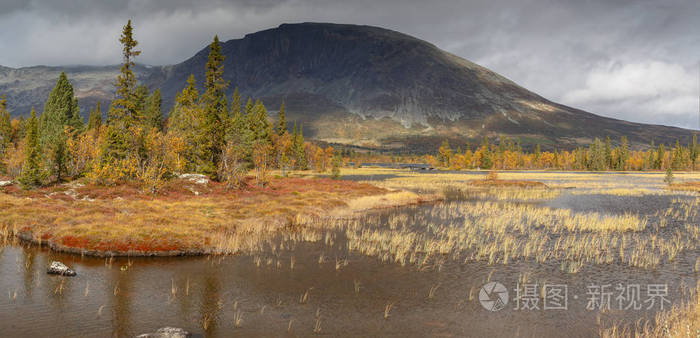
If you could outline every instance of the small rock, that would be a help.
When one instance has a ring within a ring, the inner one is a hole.
[[[208,184],[209,180],[206,175],[198,174],[182,174],[178,176],[180,179],[184,179],[196,184],[199,184],[204,185]]]
[[[13,184],[13,182],[11,181],[0,181],[0,187],[3,187],[8,186]]]
[[[78,274],[77,273],[69,268],[64,264],[60,262],[54,261],[50,264],[50,265],[47,271],[48,274],[53,274],[67,276],[75,276]]]
[[[157,330],[156,332],[143,334],[136,336],[136,338],[187,338],[191,337],[191,333],[185,330],[180,328],[170,327],[164,327]]]

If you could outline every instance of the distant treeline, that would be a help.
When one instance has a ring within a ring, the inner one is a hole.
[[[116,95],[107,113],[107,121],[103,122],[100,103],[91,109],[87,125],[80,119],[78,102],[71,84],[65,73],[61,74],[40,115],[32,108],[29,119],[11,119],[4,96],[0,97],[0,173],[18,179],[23,186],[29,188],[85,176],[91,183],[108,185],[126,182],[138,182],[146,190],[156,192],[167,178],[183,172],[205,174],[216,180],[225,182],[231,187],[239,187],[244,181],[244,175],[254,168],[258,184],[265,185],[268,180],[270,168],[325,170],[340,167],[340,157],[332,147],[322,148],[304,140],[302,127],[295,124],[291,133],[287,128],[284,104],[280,107],[276,123],[270,122],[266,108],[261,101],[248,98],[244,104],[236,88],[230,102],[224,93],[230,84],[223,79],[224,61],[218,36],[211,43],[204,81],[204,92],[198,92],[193,74],[189,78],[185,87],[178,95],[167,119],[163,118],[161,94],[159,89],[152,91],[137,82],[133,72],[134,58],[141,53],[135,47],[139,44],[133,37],[133,28],[130,21],[124,27],[119,41],[123,47],[123,62],[116,84]]]
[[[457,169],[546,169],[603,171],[604,170],[673,170],[695,170],[700,150],[697,141],[697,135],[694,135],[690,144],[685,146],[676,141],[675,145],[668,147],[663,144],[655,145],[653,140],[648,150],[629,150],[627,138],[622,136],[618,146],[612,146],[610,138],[606,137],[605,142],[597,138],[587,147],[580,147],[572,151],[563,150],[541,151],[538,144],[532,153],[524,151],[518,142],[511,139],[501,137],[498,143],[492,145],[486,137],[481,144],[473,149],[469,144],[463,148],[452,149],[448,141],[444,141],[435,156],[428,155],[424,158],[426,162],[438,167]]]

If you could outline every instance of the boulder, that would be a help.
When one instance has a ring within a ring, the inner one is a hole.
[[[13,182],[11,181],[0,181],[0,187],[3,187],[8,186],[13,184]]]
[[[157,330],[156,332],[143,334],[136,336],[136,338],[188,338],[192,336],[189,332],[185,330],[180,328],[170,327],[164,327]]]
[[[67,276],[75,276],[78,274],[77,273],[61,262],[53,261],[50,265],[47,271],[48,274],[53,274]]]
[[[182,174],[178,176],[181,179],[187,180],[193,183],[197,184],[204,185],[208,184],[209,180],[207,176],[206,175],[198,174]]]

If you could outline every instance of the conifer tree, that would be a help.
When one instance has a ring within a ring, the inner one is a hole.
[[[693,134],[692,142],[689,146],[690,154],[691,168],[694,172],[699,152],[699,151],[697,139],[697,134]]]
[[[40,146],[46,154],[46,163],[50,174],[55,176],[59,182],[66,171],[66,163],[69,162],[66,141],[67,143],[66,127],[71,134],[82,130],[83,126],[82,120],[79,115],[79,108],[74,94],[74,90],[65,73],[62,72],[44,107],[44,111],[39,118],[39,140]]]
[[[332,174],[332,178],[335,179],[340,179],[341,175],[340,172],[340,168],[342,165],[342,159],[341,155],[337,152],[335,152],[333,156],[332,163],[331,162],[332,168],[331,172]]]
[[[185,166],[188,171],[198,171],[199,160],[200,138],[204,135],[200,133],[201,109],[198,103],[199,101],[199,93],[196,87],[196,82],[193,74],[187,79],[187,86],[176,97],[174,106],[168,121],[168,131],[177,134],[185,140]]]
[[[299,127],[298,132],[297,129],[296,121],[294,125],[293,144],[293,151],[296,158],[296,165],[298,169],[305,170],[308,168],[308,162],[306,158],[306,153],[304,145],[303,126]]]
[[[280,107],[277,124],[277,134],[281,136],[288,132],[287,129],[286,115],[285,108],[285,102],[283,101]]]
[[[621,143],[618,157],[618,161],[616,167],[617,170],[625,170],[626,168],[627,161],[629,158],[629,153],[627,137],[622,135],[621,139]]]
[[[223,149],[226,126],[230,119],[225,91],[228,86],[228,82],[223,79],[223,73],[224,67],[223,63],[225,56],[221,54],[221,46],[217,35],[210,46],[210,51],[207,62],[205,66],[206,71],[205,76],[205,91],[201,98],[204,107],[200,132],[207,137],[200,137],[202,141],[200,152],[200,166],[203,173],[210,175],[216,174],[219,159],[222,148]]]
[[[28,188],[35,187],[41,185],[41,152],[39,140],[38,122],[36,116],[35,110],[32,107],[30,117],[27,123],[26,148],[25,153],[25,160],[22,167],[21,175],[19,180],[23,187]]]
[[[249,162],[252,160],[253,135],[249,127],[248,119],[241,111],[241,98],[239,94],[238,88],[235,88],[230,109],[231,118],[227,128],[225,140],[227,143],[231,143],[240,146],[242,153],[242,157]]]
[[[665,147],[663,143],[660,143],[658,149],[656,153],[656,158],[654,161],[654,169],[663,169],[663,164],[665,156]]]
[[[241,99],[238,88],[236,87],[233,94],[229,111],[231,121],[227,125],[225,136],[227,140],[229,140],[235,137],[233,134],[240,134],[241,128],[245,127],[245,119],[241,111]]]
[[[490,145],[489,144],[488,139],[489,138],[485,137],[484,138],[482,146],[482,151],[481,166],[485,169],[490,169],[493,165],[493,161],[491,157]]]
[[[44,107],[44,111],[39,118],[39,133],[40,143],[45,147],[53,142],[56,137],[64,132],[64,127],[69,126],[76,130],[82,129],[82,121],[79,116],[79,110],[75,96],[73,87],[64,72],[62,72],[55,86],[49,95],[49,97]]]
[[[606,138],[604,148],[605,169],[608,169],[613,167],[613,163],[612,152],[611,142],[609,136],[606,136]]]
[[[97,130],[101,127],[102,123],[101,103],[98,101],[96,105],[95,109],[91,110],[90,113],[87,129],[90,130]]]
[[[138,114],[137,110],[139,104],[136,89],[136,79],[131,67],[135,67],[134,58],[141,53],[134,48],[139,44],[133,37],[133,29],[131,23],[131,19],[124,27],[119,41],[123,47],[123,61],[117,81],[116,97],[113,101],[108,113],[107,130],[104,141],[101,147],[101,163],[103,164],[125,159],[132,151],[130,142],[127,136],[130,132],[129,129],[133,126]]]
[[[676,139],[675,147],[674,148],[672,153],[671,162],[671,167],[675,170],[680,170],[682,166],[683,158],[683,150],[679,143],[678,139]]]
[[[250,128],[253,134],[254,141],[258,141],[263,142],[269,144],[271,143],[271,136],[272,132],[270,122],[269,124],[268,118],[267,111],[263,103],[258,99],[253,106],[251,110],[250,119]]]
[[[0,172],[4,171],[4,160],[7,153],[7,149],[10,147],[12,139],[12,129],[9,111],[7,110],[6,105],[6,99],[3,94],[0,98]]]
[[[155,128],[161,131],[163,122],[162,111],[162,100],[161,93],[160,89],[156,89],[152,94],[147,97],[145,104],[144,121],[144,125],[148,128]]]
[[[108,115],[108,124],[114,125],[119,130],[126,131],[133,122],[137,114],[138,102],[136,87],[136,79],[132,69],[135,65],[134,60],[136,56],[140,55],[140,51],[135,50],[138,43],[133,37],[133,28],[131,24],[131,20],[129,20],[126,26],[124,26],[119,42],[123,45],[123,63],[120,69],[120,74],[117,79],[117,85],[116,97],[111,106]]]

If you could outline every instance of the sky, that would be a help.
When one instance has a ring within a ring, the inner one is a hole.
[[[486,67],[551,100],[601,115],[638,122],[670,125],[698,129],[700,125],[698,108],[700,91],[700,0],[486,0],[482,1],[424,0],[150,0],[0,0],[0,65],[14,67],[39,65],[116,64],[120,62],[119,33],[128,19],[132,19],[141,54],[137,62],[156,65],[180,63],[205,46],[216,33],[223,40],[242,38],[246,34],[287,23],[304,22],[330,22],[374,25],[399,31],[428,41],[443,49]]]

